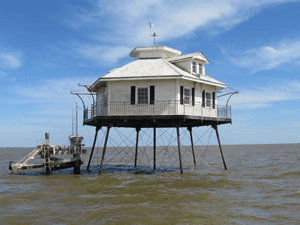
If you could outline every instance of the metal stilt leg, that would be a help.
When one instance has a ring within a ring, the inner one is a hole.
[[[177,127],[177,133],[178,147],[179,160],[180,166],[180,173],[183,174],[182,162],[181,157],[180,142],[180,136],[179,127]]]
[[[221,155],[224,167],[225,170],[227,170],[227,168],[223,154],[220,140],[219,136],[218,129],[217,125],[213,125],[211,126],[215,129],[217,138],[218,140],[219,148]]]
[[[100,165],[99,174],[103,173],[102,172],[103,165],[105,154],[106,149],[107,145],[107,143],[109,135],[110,127],[107,127],[107,130],[105,140],[104,146],[102,154],[101,164]]]
[[[192,150],[194,165],[195,167],[196,165],[196,159],[194,149],[193,139],[192,132],[192,127],[188,127],[188,129],[190,133],[190,137]]]
[[[135,157],[135,161],[134,165],[135,169],[137,165],[137,160],[138,148],[138,144],[139,134],[140,128],[136,128],[136,142]]]
[[[89,171],[89,169],[90,165],[94,150],[96,142],[98,131],[102,128],[100,127],[96,127],[96,129],[93,145],[91,151],[90,157],[89,160],[87,167],[87,171]]]

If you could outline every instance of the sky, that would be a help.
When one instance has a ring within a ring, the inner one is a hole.
[[[232,124],[219,126],[222,144],[251,144],[300,143],[300,0],[185,0],[133,0],[129,1],[113,0],[109,1],[99,0],[54,0],[50,1],[30,0],[1,1],[0,13],[0,147],[31,147],[41,143],[45,132],[50,132],[50,143],[55,144],[68,144],[68,136],[72,134],[72,115],[78,102],[80,119],[79,133],[85,137],[85,144],[91,147],[94,134],[94,127],[82,126],[82,105],[78,97],[71,95],[71,91],[85,92],[85,89],[77,84],[91,84],[112,69],[126,64],[132,61],[129,52],[137,46],[153,46],[153,40],[150,35],[149,22],[155,25],[151,30],[158,34],[156,41],[157,45],[170,47],[180,50],[185,54],[202,51],[209,60],[210,64],[206,65],[206,74],[229,85],[227,91],[238,90],[240,94],[232,96],[230,103],[232,110]],[[92,100],[86,97],[85,101],[88,103]]]

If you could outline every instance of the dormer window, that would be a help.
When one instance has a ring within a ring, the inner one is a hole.
[[[205,74],[203,72],[203,64],[199,63],[198,66],[198,70],[200,75],[201,75]]]
[[[192,73],[197,73],[197,66],[196,62],[192,62]]]
[[[200,75],[204,75],[204,64],[195,62],[192,62],[191,69],[191,73],[194,74]]]

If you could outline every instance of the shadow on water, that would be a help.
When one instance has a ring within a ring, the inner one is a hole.
[[[154,174],[159,174],[168,173],[179,172],[179,168],[178,167],[166,166],[162,167],[164,166],[159,167],[155,170],[154,171],[152,167],[146,166],[138,166],[136,167],[128,165],[104,165],[102,171],[102,173],[111,174],[149,174],[147,175]],[[88,172],[87,167],[82,167],[80,173],[80,175],[86,176],[91,175],[99,175],[99,166],[90,166],[89,170]],[[43,168],[42,170],[36,171],[25,171],[15,172],[14,175],[36,176],[40,176],[45,175]],[[60,170],[52,171],[51,170],[51,175],[74,175],[74,173],[73,168],[69,168]]]

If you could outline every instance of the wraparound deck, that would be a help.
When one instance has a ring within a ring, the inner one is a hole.
[[[186,104],[180,104],[180,102],[155,102],[155,104],[131,104],[127,102],[121,103],[113,103],[103,104],[99,103],[91,105],[91,109],[85,108],[84,111],[84,125],[96,126],[99,127],[103,126],[120,127],[137,127],[141,128],[145,127],[174,127],[178,126],[183,127],[187,127],[204,126],[231,123],[231,108],[229,105],[228,107],[216,105],[212,105],[208,107],[203,107],[202,103]]]

